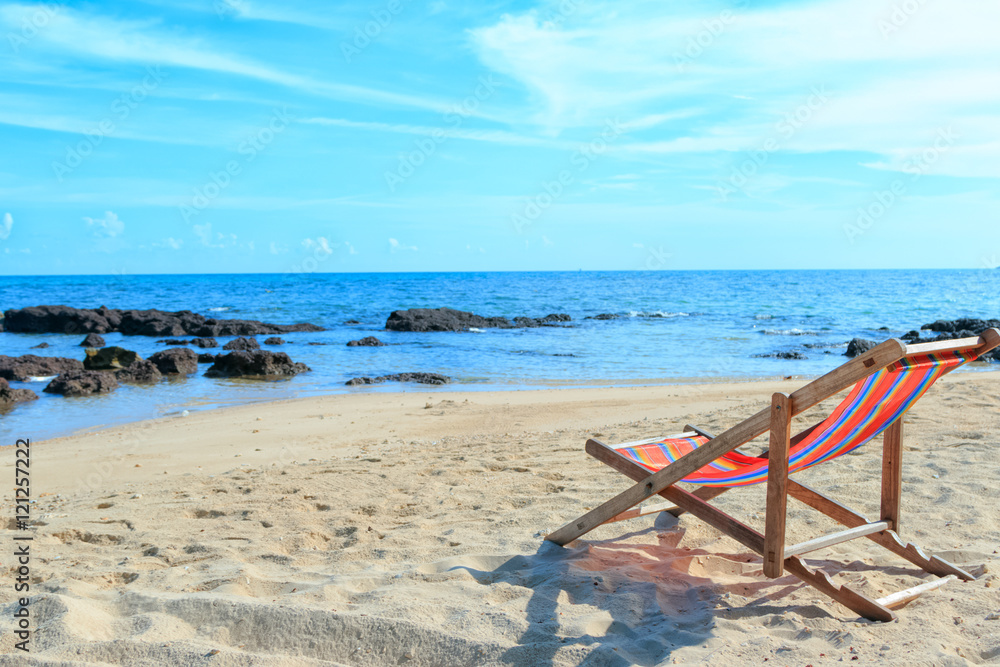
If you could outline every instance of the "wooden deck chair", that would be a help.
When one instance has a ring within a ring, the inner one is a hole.
[[[917,547],[899,539],[903,415],[938,378],[1000,345],[1000,330],[993,328],[976,337],[907,346],[897,339],[888,340],[790,394],[774,393],[771,406],[716,437],[689,425],[687,432],[666,438],[610,447],[592,439],[585,445],[588,453],[638,482],[634,486],[544,538],[562,546],[603,524],[664,511],[678,515],[688,511],[763,557],[764,575],[776,579],[786,571],[868,619],[883,621],[896,619],[893,609],[956,578],[974,580],[971,574],[937,557],[928,557]],[[940,578],[876,600],[832,581],[824,571],[807,568],[801,555],[863,536]],[[873,522],[815,490],[789,479],[789,474],[830,460],[857,448],[880,434],[884,435],[880,519]],[[762,534],[706,502],[732,487],[767,482],[765,528]],[[785,545],[786,500],[789,495],[846,526],[845,530],[790,546]],[[854,385],[852,391],[824,421],[792,437],[791,418]],[[746,456],[735,449],[769,430],[769,451],[758,457]],[[669,500],[669,505],[644,509],[631,509],[654,494]],[[699,486],[691,492],[674,485],[683,481]]]

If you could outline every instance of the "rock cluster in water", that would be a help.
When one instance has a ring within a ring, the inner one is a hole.
[[[279,352],[259,350],[236,350],[216,356],[213,364],[204,374],[209,377],[257,377],[290,376],[312,370],[302,363],[292,361],[287,354]]]
[[[377,384],[388,382],[411,382],[423,384],[438,385],[442,385],[450,382],[450,378],[446,376],[434,373],[407,372],[402,373],[372,377],[364,377],[354,378],[344,383],[348,386],[355,386]]]
[[[388,345],[372,335],[356,340],[348,341],[347,346],[352,347],[380,347]]]
[[[127,335],[162,336],[180,336],[189,335],[201,337],[267,335],[304,331],[310,332],[323,331],[322,327],[307,323],[280,325],[251,320],[218,320],[187,311],[172,312],[156,310],[121,310],[102,307],[95,309],[80,309],[62,305],[46,305],[5,311],[1,330],[20,333],[98,333],[118,332]]]
[[[513,321],[505,317],[485,317],[469,312],[444,307],[435,309],[420,308],[392,311],[385,325],[386,330],[413,332],[444,331],[453,332],[466,331],[473,329],[499,328],[504,329],[555,326],[571,321],[571,316],[564,314],[551,314],[542,318],[516,317]]]
[[[17,403],[33,400],[37,400],[38,396],[33,391],[26,389],[14,389],[10,387],[6,379],[0,377],[0,410],[7,408]]]

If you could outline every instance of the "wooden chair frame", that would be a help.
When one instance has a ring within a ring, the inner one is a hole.
[[[672,437],[707,436],[710,441],[653,474],[633,460],[594,439],[588,440],[585,451],[638,483],[544,538],[563,546],[603,524],[666,511],[679,515],[687,511],[762,556],[764,575],[774,579],[788,572],[864,617],[885,622],[897,618],[892,610],[956,578],[972,581],[973,575],[935,556],[927,557],[921,549],[899,539],[903,423],[900,417],[883,432],[881,503],[880,520],[873,522],[819,492],[788,478],[789,450],[809,434],[810,429],[791,437],[792,418],[905,357],[936,352],[973,350],[980,356],[1000,345],[1000,330],[993,328],[976,337],[907,346],[897,339],[890,339],[790,394],[774,393],[771,406],[715,437],[695,427],[686,426],[687,433]],[[939,578],[876,600],[847,587],[836,585],[824,571],[807,568],[801,555],[863,536]],[[765,525],[763,534],[706,502],[727,491],[730,487],[700,487],[691,492],[674,485],[685,477],[765,432],[769,432],[768,470]],[[785,546],[786,503],[789,495],[847,527],[843,530],[792,546]],[[667,505],[642,509],[631,509],[656,494],[670,501]]]

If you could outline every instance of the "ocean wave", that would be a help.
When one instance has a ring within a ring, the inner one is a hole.
[[[482,333],[486,331],[483,328],[471,327],[467,330],[471,332]]]
[[[208,308],[208,311],[213,312],[223,312],[228,311],[233,309],[233,307],[211,307],[213,308]]]

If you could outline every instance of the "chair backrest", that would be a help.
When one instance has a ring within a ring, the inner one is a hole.
[[[968,348],[922,351],[919,345],[914,347],[915,352],[907,355],[858,382],[844,399],[827,418],[800,436],[790,450],[789,473],[796,472],[848,453],[881,434],[891,424],[902,416],[940,377],[977,357],[977,349]],[[687,477],[682,481],[705,486],[744,486],[767,481],[768,463],[766,458],[751,457],[734,450],[710,463]],[[709,441],[704,436],[666,440],[619,449],[621,453],[654,470],[677,459]]]

